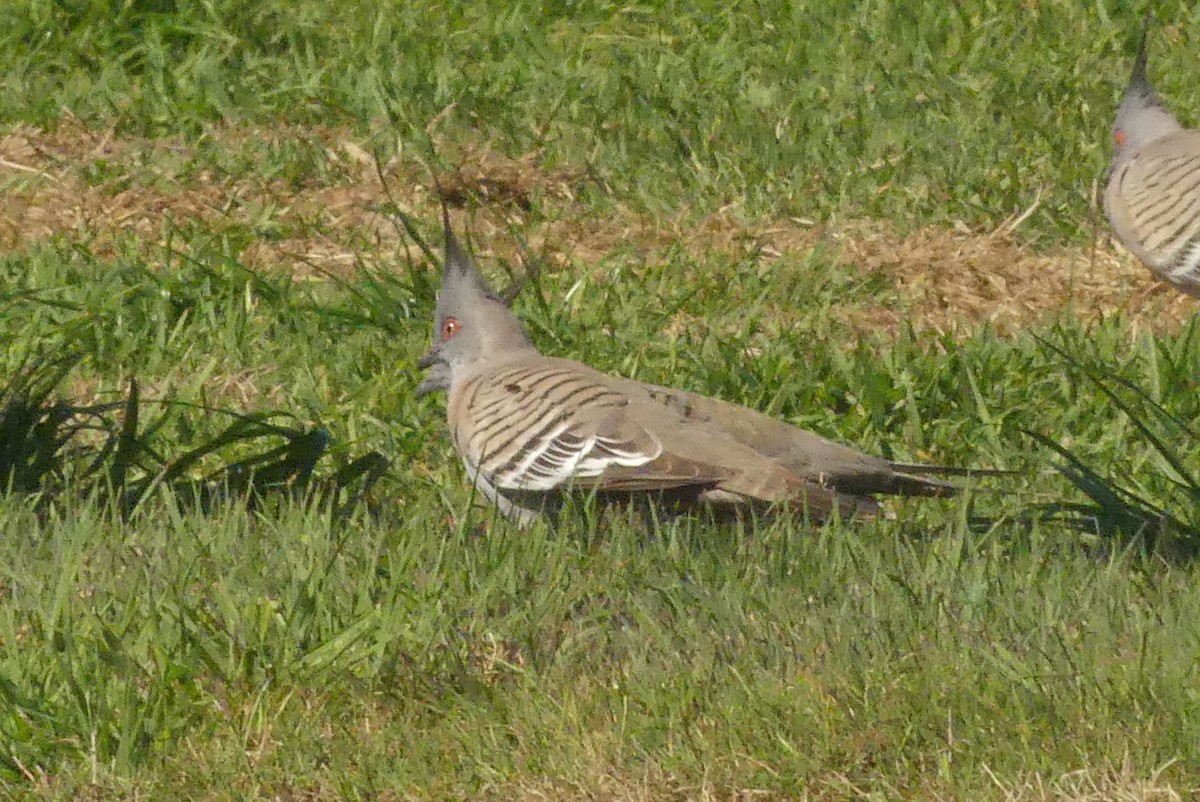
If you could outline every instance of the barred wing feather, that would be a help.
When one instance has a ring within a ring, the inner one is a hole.
[[[551,491],[571,486],[609,490],[658,489],[711,483],[720,478],[716,469],[690,462],[683,466],[666,454],[661,439],[629,415],[630,399],[579,366],[546,361],[534,367],[516,366],[482,374],[460,390],[453,429],[455,440],[470,469],[497,489],[513,491]]]
[[[582,485],[584,480],[599,477],[617,469],[642,466],[655,460],[662,452],[661,444],[652,439],[655,448],[651,451],[638,444],[618,438],[598,435],[580,435],[571,431],[565,422],[539,443],[515,469],[496,476],[497,486],[504,489],[549,491],[575,483]]]
[[[1168,280],[1185,288],[1200,286],[1200,131],[1190,130],[1166,136],[1143,147],[1115,165],[1106,190],[1105,199],[1110,219],[1120,241],[1152,269]]]

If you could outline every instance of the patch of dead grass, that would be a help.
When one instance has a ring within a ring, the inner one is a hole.
[[[698,802],[770,802],[776,800],[794,800],[798,802],[843,802],[903,797],[898,789],[867,788],[842,774],[830,774],[798,795],[782,795],[765,789],[725,787],[706,778],[700,783],[685,783],[660,769],[649,766],[639,776],[609,771],[577,781],[525,780],[484,795],[483,799],[519,802]],[[1158,777],[1142,778],[1125,767],[1118,769],[1082,769],[1051,780],[1037,775],[1007,782],[987,772],[998,793],[986,797],[1003,802],[1182,802],[1183,795]],[[972,802],[932,785],[921,791],[920,798],[936,802]]]
[[[1038,774],[1012,780],[1003,780],[989,771],[988,775],[997,788],[1001,791],[1006,802],[1181,802],[1184,796],[1161,778],[1161,770],[1150,777],[1138,776],[1129,765],[1100,769],[1080,769],[1049,781]]]
[[[222,191],[214,182],[198,182],[170,193],[145,181],[156,176],[137,163],[146,152],[184,147],[171,141],[120,140],[110,131],[92,132],[70,118],[51,133],[25,125],[0,138],[0,251],[16,250],[63,233],[93,241],[100,256],[111,251],[111,239],[120,234],[132,234],[155,243],[160,238],[163,219],[208,219],[219,213]],[[110,176],[89,176],[89,169],[101,162],[112,167]]]
[[[1121,311],[1130,317],[1135,326],[1158,329],[1175,327],[1197,310],[1196,301],[1153,279],[1147,269],[1106,241],[1090,252],[1061,248],[1041,253],[1021,247],[1005,234],[926,228],[906,237],[898,237],[884,224],[856,223],[832,233],[841,244],[844,262],[865,273],[880,273],[899,290],[908,307],[905,316],[919,328],[955,331],[963,326],[989,322],[1002,332],[1009,332],[1068,307],[1081,317],[1093,319]]]
[[[755,787],[725,787],[704,777],[700,782],[686,782],[650,763],[638,774],[613,769],[570,781],[528,777],[486,789],[473,798],[481,802],[681,802],[848,802],[903,797],[896,789],[881,790],[864,787],[839,774],[832,774],[796,795],[786,795]],[[1140,778],[1123,769],[1082,769],[1051,780],[1037,775],[1009,782],[988,774],[997,791],[985,798],[999,802],[1182,802],[1184,795],[1156,777]],[[299,786],[285,779],[263,784],[247,777],[247,781],[265,798],[309,802],[344,799],[344,785],[326,777]],[[76,789],[77,799],[141,799],[139,789],[95,784]],[[377,797],[384,802],[413,802],[433,798],[422,793],[390,788]],[[40,771],[27,776],[35,793],[48,797],[59,790],[54,780]],[[976,802],[930,786],[922,790],[918,798],[936,802]]]
[[[928,227],[904,236],[883,220],[818,224],[796,218],[746,222],[727,210],[698,218],[686,207],[670,217],[654,219],[620,206],[604,217],[588,211],[574,199],[586,175],[580,169],[543,169],[537,153],[511,159],[484,145],[461,151],[456,166],[438,177],[441,188],[461,219],[468,214],[479,257],[516,261],[520,255],[508,232],[515,227],[551,270],[595,267],[618,249],[632,249],[651,263],[678,246],[699,262],[715,253],[737,259],[752,254],[770,269],[786,269],[819,248],[848,271],[893,288],[878,301],[850,303],[831,310],[857,329],[894,332],[910,322],[919,329],[954,333],[989,321],[1001,332],[1011,332],[1066,308],[1088,320],[1122,311],[1134,327],[1159,330],[1174,328],[1196,310],[1196,302],[1157,282],[1135,259],[1104,240],[1088,251],[1064,248],[1038,252],[1022,247],[1007,233]],[[385,210],[393,206],[417,218],[436,218],[437,192],[423,166],[398,160],[380,166],[345,130],[325,128],[222,129],[209,135],[225,147],[305,141],[321,148],[329,180],[292,182],[252,175],[229,178],[202,171],[185,179],[155,166],[164,153],[184,162],[191,149],[180,141],[122,139],[109,130],[92,132],[69,117],[52,132],[23,126],[0,138],[0,251],[13,251],[57,235],[84,238],[97,255],[108,255],[118,237],[132,236],[152,247],[165,243],[166,223],[198,220],[214,228],[241,226],[257,232],[268,221],[272,235],[252,236],[241,257],[250,267],[344,274],[361,264],[386,266],[405,243],[404,231]],[[556,209],[544,219],[528,220],[533,197]],[[99,181],[90,168],[100,161],[106,169]]]

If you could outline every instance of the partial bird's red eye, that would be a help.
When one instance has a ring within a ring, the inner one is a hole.
[[[448,341],[461,329],[461,325],[456,318],[448,318],[443,322],[442,335],[442,341]]]
[[[1125,132],[1119,130],[1114,132],[1114,140],[1115,144],[1119,147],[1124,145],[1127,139],[1127,136]]]

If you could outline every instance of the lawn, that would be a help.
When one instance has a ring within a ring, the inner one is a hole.
[[[1095,195],[1109,159],[1109,130],[1146,9],[1113,3],[556,3],[499,5],[296,0],[13,0],[0,28],[0,529],[0,796],[16,799],[543,800],[1181,800],[1200,791],[1200,437],[1200,341],[1194,301],[1164,289],[1111,241]],[[557,527],[514,528],[475,500],[446,433],[444,397],[413,397],[430,334],[441,237],[437,179],[458,229],[494,284],[521,288],[513,306],[545,353],[739,402],[891,459],[1013,469],[1013,477],[968,480],[959,499],[887,502],[880,520],[724,527],[691,518],[650,527],[586,510]],[[1200,104],[1192,66],[1200,8],[1157,2],[1150,75],[1186,123]],[[39,416],[14,425],[19,402],[45,400]],[[19,430],[48,450],[15,456]]]

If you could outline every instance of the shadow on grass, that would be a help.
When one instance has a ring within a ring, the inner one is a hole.
[[[1038,337],[1039,343],[1064,363],[1070,371],[1096,387],[1124,415],[1161,467],[1150,486],[1134,482],[1131,476],[1114,476],[1115,466],[1102,467],[1088,464],[1087,458],[1041,433],[1025,430],[1038,444],[1056,453],[1064,461],[1055,467],[1087,500],[1048,504],[1047,516],[1098,537],[1102,544],[1123,548],[1132,548],[1173,561],[1195,560],[1200,554],[1200,479],[1189,467],[1184,450],[1200,445],[1196,432],[1187,422],[1158,402],[1146,388],[1118,374],[1114,367],[1074,349]],[[1195,360],[1189,359],[1195,346],[1197,325],[1193,322],[1174,349],[1161,342],[1155,343],[1156,352],[1168,369],[1163,384],[1178,392],[1187,385],[1172,380],[1172,374],[1182,375]]]
[[[364,497],[388,467],[388,460],[376,451],[361,455],[329,473],[317,471],[331,441],[325,429],[277,423],[290,416],[280,413],[245,414],[175,402],[142,402],[136,380],[131,380],[126,397],[118,402],[79,407],[54,398],[55,390],[81,359],[75,354],[61,353],[26,361],[0,389],[0,489],[9,493],[38,494],[42,507],[67,490],[114,500],[122,516],[130,516],[159,489],[170,488],[180,498],[193,498],[205,510],[224,498],[243,497],[253,505],[271,496],[316,499],[328,505],[335,518],[347,515]],[[189,412],[226,417],[232,421],[220,434],[179,455],[166,457],[155,448],[155,435],[169,424],[178,424]],[[148,422],[143,422],[149,406],[158,406],[158,414]],[[244,455],[232,460],[221,455],[231,451]],[[203,465],[216,461],[217,467],[202,471]]]

